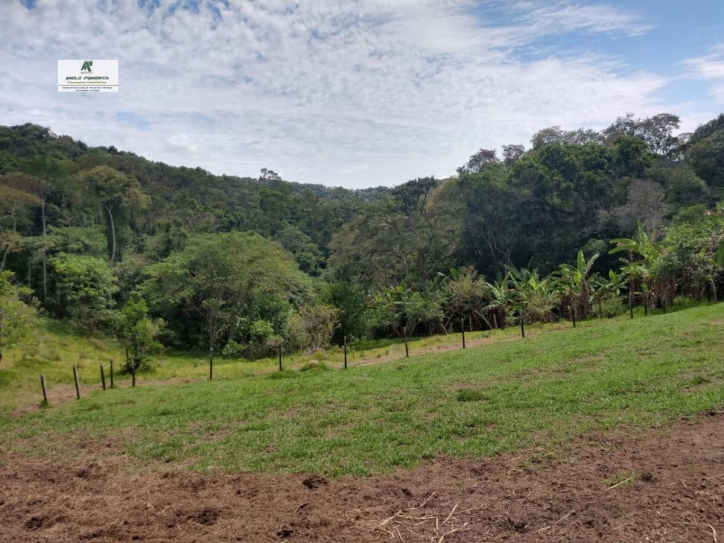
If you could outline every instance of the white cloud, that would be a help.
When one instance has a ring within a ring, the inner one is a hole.
[[[272,168],[291,180],[357,187],[398,183],[421,175],[447,176],[477,148],[528,141],[534,131],[549,125],[602,127],[627,110],[643,115],[662,110],[654,95],[666,81],[650,73],[620,75],[619,65],[598,55],[570,55],[521,60],[517,48],[533,46],[538,38],[575,31],[638,34],[646,29],[634,14],[599,5],[558,2],[473,3],[465,0],[323,0],[300,2],[289,0],[198,0],[198,12],[179,7],[176,1],[160,0],[155,8],[140,8],[136,1],[86,0],[38,0],[34,10],[8,0],[0,4],[0,21],[4,21],[0,63],[11,78],[0,80],[0,124],[35,122],[95,145],[109,145],[173,164],[203,167],[216,173],[255,175],[262,166]],[[119,58],[120,93],[101,95],[56,93],[57,58]],[[504,21],[494,20],[485,7],[503,9]]]
[[[688,70],[690,76],[698,79],[714,81],[715,83],[711,88],[711,96],[719,103],[724,103],[724,44],[720,44],[719,46],[715,47],[710,55],[688,59],[684,63]]]

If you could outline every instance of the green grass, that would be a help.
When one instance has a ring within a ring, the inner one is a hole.
[[[523,340],[501,341],[489,345],[340,370],[270,373],[274,361],[228,365],[257,368],[210,382],[195,381],[167,386],[153,386],[96,392],[85,398],[24,416],[0,418],[0,451],[55,458],[74,453],[80,441],[107,440],[138,463],[170,462],[200,470],[212,467],[231,472],[246,470],[262,472],[314,472],[338,476],[347,474],[364,475],[409,467],[440,454],[456,457],[481,457],[531,446],[562,442],[581,432],[610,429],[620,425],[657,426],[678,417],[724,407],[724,305],[709,305],[642,318],[582,322],[577,328],[545,327]]]
[[[60,385],[73,386],[72,365],[77,365],[81,385],[100,387],[100,364],[105,364],[106,378],[109,379],[109,361],[113,358],[116,370],[115,381],[121,387],[129,386],[131,377],[118,371],[125,356],[115,342],[102,338],[90,338],[74,333],[61,322],[45,320],[37,330],[30,345],[23,350],[17,349],[8,352],[0,365],[0,411],[8,413],[38,403],[40,396],[39,374],[43,373],[51,390],[51,404],[53,387]],[[183,353],[165,353],[150,358],[152,370],[138,374],[138,382],[176,380],[205,380],[208,376],[208,359],[205,354]],[[252,361],[216,357],[214,363],[214,380],[233,379],[272,372],[278,368],[278,361],[276,357]],[[376,340],[359,342],[349,347],[348,361],[350,365],[404,356],[404,344],[399,340]],[[443,336],[413,338],[410,342],[411,354],[420,349],[461,343],[460,333]],[[343,350],[337,346],[313,356],[322,367],[339,368],[343,366]],[[297,370],[308,364],[310,360],[299,353],[284,353],[283,360],[284,368]],[[493,332],[479,332],[465,334],[469,341],[484,337],[492,337],[497,340],[503,340],[516,336],[516,329]]]

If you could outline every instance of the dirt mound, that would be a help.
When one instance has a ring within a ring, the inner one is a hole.
[[[692,422],[682,421],[664,429],[584,437],[552,456],[536,450],[477,461],[440,458],[408,472],[365,479],[328,480],[318,476],[291,475],[285,476],[203,474],[175,471],[130,475],[122,467],[123,459],[60,468],[50,463],[15,456],[2,458],[0,473],[0,541],[60,543],[71,541],[127,542],[310,542],[361,543],[367,542],[448,543],[478,541],[618,541],[689,541],[717,543],[724,540],[724,413],[712,413]]]

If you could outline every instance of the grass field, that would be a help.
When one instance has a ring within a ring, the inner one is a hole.
[[[622,425],[649,426],[724,405],[724,305],[709,305],[641,318],[583,322],[576,330],[564,325],[540,328],[524,340],[503,341],[514,337],[515,330],[490,334],[491,344],[462,350],[433,353],[342,370],[322,370],[273,372],[274,360],[251,363],[228,362],[219,367],[219,379],[212,382],[201,381],[207,370],[204,359],[166,357],[152,379],[199,377],[187,383],[98,391],[82,399],[22,416],[0,417],[0,451],[58,459],[82,442],[108,441],[140,463],[171,462],[202,471],[211,467],[227,471],[304,472],[363,475],[409,467],[440,454],[479,457],[529,446],[559,443],[579,433]],[[12,403],[22,402],[33,383],[35,399],[39,371],[69,384],[67,364],[35,359],[16,363],[0,373],[0,395],[15,387]],[[83,339],[65,339],[68,353],[85,349],[88,365],[81,370],[87,379],[97,381],[97,359],[111,357],[113,348],[99,341],[90,346]],[[366,356],[373,359],[400,345],[366,345]],[[339,365],[338,352],[328,354],[331,365]],[[426,340],[430,343],[460,340],[452,337]]]

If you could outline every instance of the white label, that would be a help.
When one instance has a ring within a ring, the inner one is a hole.
[[[58,60],[58,92],[118,92],[118,60]]]

